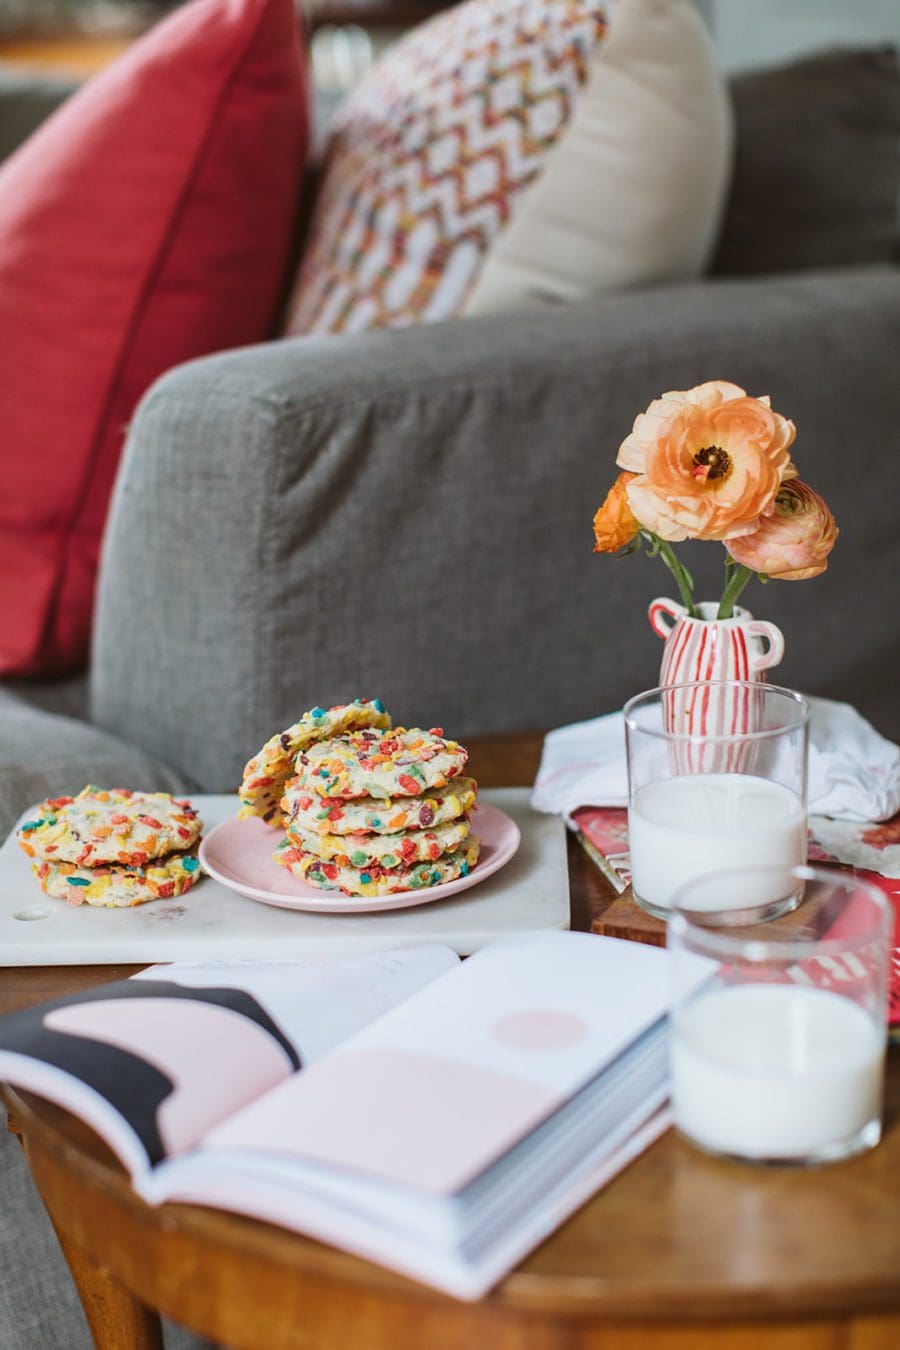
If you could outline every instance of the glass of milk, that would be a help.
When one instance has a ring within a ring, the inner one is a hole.
[[[780,867],[781,872],[749,875],[730,890],[726,905],[735,911],[735,921],[779,914],[799,900],[790,869],[807,861],[807,775],[809,704],[796,692],[754,681],[714,681],[675,685],[649,691],[629,700],[624,709],[629,788],[629,831],[633,894],[640,905],[658,917],[668,918],[675,893],[695,878],[723,868],[765,865]]]
[[[670,1046],[673,1114],[678,1131],[707,1152],[769,1163],[820,1163],[849,1157],[875,1145],[880,1139],[886,1032],[888,970],[893,924],[889,901],[876,887],[837,869],[798,867],[793,879],[803,898],[791,913],[772,920],[740,925],[725,902],[747,873],[731,869],[691,882],[678,893],[667,931],[672,981]]]

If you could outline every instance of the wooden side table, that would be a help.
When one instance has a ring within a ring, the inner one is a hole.
[[[32,1171],[65,1251],[99,1350],[160,1350],[159,1311],[237,1350],[499,1350],[894,1350],[900,1345],[900,1052],[893,1050],[889,1064],[885,1139],[880,1147],[864,1157],[820,1170],[754,1168],[705,1157],[669,1132],[540,1247],[484,1301],[464,1305],[348,1255],[267,1225],[191,1205],[150,1208],[135,1196],[115,1159],[93,1134],[70,1116],[32,1097],[5,1092]],[[8,971],[0,992],[0,1012],[128,973],[120,967]],[[532,781],[541,738],[519,737],[480,743],[473,757],[473,770],[485,785]],[[608,926],[612,898],[600,876],[572,840],[569,857],[575,927]]]

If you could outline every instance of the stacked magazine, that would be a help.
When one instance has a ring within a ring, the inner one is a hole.
[[[667,1084],[665,951],[588,934],[555,932],[503,939],[461,963],[451,949],[432,945],[332,962],[156,966],[130,979],[0,1019],[0,1078],[68,1108],[94,1127],[121,1159],[137,1192],[150,1203],[192,1202],[250,1215],[338,1245],[463,1298],[476,1299],[666,1127]]]

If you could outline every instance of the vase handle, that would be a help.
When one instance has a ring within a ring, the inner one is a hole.
[[[664,641],[668,638],[678,620],[684,616],[686,611],[683,606],[667,598],[657,598],[649,604],[648,613],[649,623],[654,633]]]
[[[746,626],[746,632],[750,635],[754,635],[766,639],[769,645],[767,650],[751,656],[750,661],[750,666],[753,671],[757,672],[766,670],[779,664],[784,654],[784,639],[781,630],[775,625],[767,621],[751,620]]]

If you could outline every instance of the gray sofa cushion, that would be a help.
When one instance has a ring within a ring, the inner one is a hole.
[[[155,757],[81,720],[78,714],[84,699],[83,679],[51,685],[0,685],[0,839],[4,838],[21,812],[46,796],[77,792],[90,781],[101,785],[189,792],[195,786],[188,776],[167,767]],[[41,707],[43,700],[52,698],[60,708],[68,706],[68,715]]]
[[[749,73],[732,81],[737,130],[735,172],[718,251],[711,270],[715,274],[748,274],[888,261],[897,256],[897,222],[900,120],[900,76],[896,52],[890,47],[869,50],[840,50],[812,56],[778,68]]]

